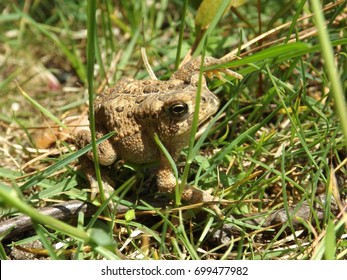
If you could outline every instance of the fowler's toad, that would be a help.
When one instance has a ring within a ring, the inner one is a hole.
[[[119,81],[116,85],[97,97],[94,104],[96,126],[97,139],[112,131],[116,132],[114,136],[103,142],[98,147],[98,156],[100,164],[106,166],[112,165],[118,159],[140,164],[159,161],[159,169],[157,175],[157,182],[159,191],[173,193],[176,185],[176,181],[167,158],[161,153],[154,140],[155,132],[175,161],[182,149],[187,146],[190,135],[195,106],[201,57],[192,60],[176,71],[168,81],[150,80],[137,80],[129,79]],[[201,91],[201,97],[199,115],[199,125],[205,121],[219,109],[219,99],[209,90],[203,76]],[[193,187],[185,187],[182,199],[192,203],[211,201],[212,196]],[[83,147],[91,142],[91,135],[89,130],[80,130],[77,136],[77,146]],[[206,57],[203,65],[208,66],[220,63],[220,61],[211,57]],[[91,182],[94,176],[91,171],[92,167],[87,172],[87,176]],[[89,159],[94,160],[91,150],[87,155]],[[227,69],[222,69],[221,72],[227,72]]]

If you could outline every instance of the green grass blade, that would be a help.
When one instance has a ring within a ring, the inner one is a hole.
[[[334,58],[331,41],[329,37],[328,33],[325,27],[325,21],[324,16],[322,12],[320,2],[317,0],[310,0],[311,3],[315,20],[315,23],[318,30],[318,36],[321,43],[321,49],[323,57],[325,61],[325,66],[330,82],[332,95],[334,96],[336,109],[338,115],[340,119],[345,142],[345,147],[347,152],[347,106],[344,92],[342,88],[342,84],[337,70],[335,65]]]
[[[11,189],[7,186],[0,182],[0,194],[1,204],[17,209],[22,213],[32,218],[32,220],[36,222],[47,226],[53,229],[58,230],[64,232],[77,239],[82,240],[88,244],[91,240],[88,234],[81,230],[77,229],[73,227],[50,216],[43,215],[39,211],[23,202],[19,197],[15,191]]]
[[[91,144],[90,144],[70,155],[65,158],[64,158],[55,164],[48,167],[47,169],[40,173],[36,174],[36,175],[21,186],[21,190],[23,191],[37,184],[47,177],[54,173],[55,171],[59,170],[69,164],[76,159],[86,153],[91,149]],[[112,132],[97,140],[96,143],[98,144],[112,136],[114,133],[112,133]]]
[[[41,105],[35,100],[28,95],[19,85],[17,82],[17,86],[23,96],[26,100],[30,102],[30,104],[44,115],[55,123],[63,128],[67,129],[67,126],[61,122],[59,118],[58,118],[48,110]]]

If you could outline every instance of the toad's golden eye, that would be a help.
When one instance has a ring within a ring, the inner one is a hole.
[[[168,109],[168,113],[169,112],[171,116],[176,117],[182,117],[187,114],[188,110],[188,105],[186,103],[180,102],[181,103],[176,103],[171,105]]]

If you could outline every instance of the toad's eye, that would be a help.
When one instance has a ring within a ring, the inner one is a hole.
[[[180,102],[182,103],[176,103],[172,105],[168,108],[168,112],[169,112],[171,116],[176,117],[183,117],[188,111],[188,105],[186,103]]]

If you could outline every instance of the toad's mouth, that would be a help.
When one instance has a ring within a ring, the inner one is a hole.
[[[208,126],[211,122],[211,121],[213,118],[213,116],[210,116],[208,117],[204,120],[200,122],[198,126],[198,130],[195,137],[198,138],[205,132]]]

